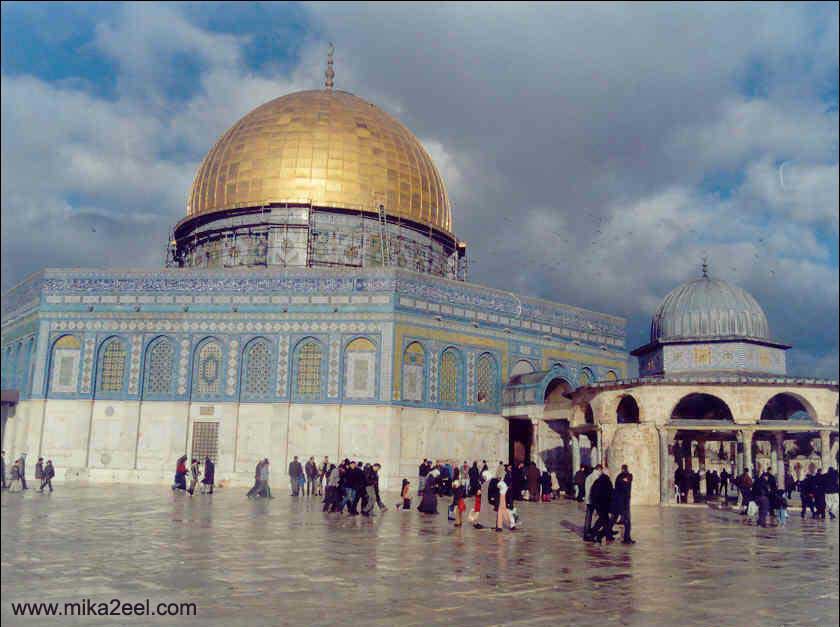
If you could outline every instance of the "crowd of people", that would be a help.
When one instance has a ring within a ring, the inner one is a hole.
[[[28,489],[26,478],[26,453],[22,453],[13,463],[9,473],[9,484],[6,480],[7,474],[6,469],[5,450],[0,453],[0,478],[2,482],[2,489],[7,489],[11,492],[21,492]],[[37,492],[43,493],[45,488],[49,488],[49,493],[53,492],[52,480],[55,475],[55,468],[51,459],[44,461],[43,457],[39,457],[35,466],[35,480],[41,482]]]
[[[200,493],[204,494],[207,493],[212,494],[215,480],[215,464],[209,456],[205,457],[203,468],[197,459],[193,458],[190,462],[190,467],[186,465],[188,457],[184,455],[177,460],[174,481],[173,485],[171,486],[173,491],[182,491],[187,493],[192,497],[198,484],[201,482]],[[187,487],[187,479],[189,476],[189,487]]]

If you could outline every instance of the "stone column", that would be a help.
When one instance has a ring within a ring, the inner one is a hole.
[[[830,439],[831,435],[830,431],[820,431],[821,453],[821,467],[825,473],[832,464]]]
[[[667,429],[663,427],[659,427],[660,455],[659,472],[660,470],[660,504],[668,504],[671,500],[671,493],[670,484],[672,471],[671,470],[671,462],[669,450],[670,439],[670,435]]]
[[[580,467],[581,463],[580,448],[579,436],[573,433],[570,436],[571,449],[572,455],[572,477]]]
[[[540,454],[539,437],[540,420],[532,420],[532,430],[531,453],[532,462],[536,463],[537,467],[541,472],[545,470],[545,462]]]
[[[743,469],[749,470],[752,476],[753,472],[752,447],[752,442],[753,434],[752,430],[742,429],[743,441]]]
[[[785,481],[784,445],[785,432],[778,432],[775,434],[774,445],[774,452],[775,458],[774,473],[776,474],[778,486],[783,489]]]

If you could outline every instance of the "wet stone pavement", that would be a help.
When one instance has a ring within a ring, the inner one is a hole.
[[[633,534],[639,544],[602,546],[582,542],[578,534],[584,513],[571,501],[522,505],[523,525],[513,533],[453,527],[446,519],[444,503],[438,516],[391,510],[371,520],[321,514],[320,499],[292,498],[277,486],[274,500],[246,500],[243,489],[224,489],[211,496],[175,494],[163,486],[113,486],[97,487],[58,487],[53,495],[2,493],[2,624],[71,625],[93,624],[316,625],[560,625],[834,625],[838,624],[838,522],[802,520],[793,509],[787,529],[748,527],[736,513],[699,507],[673,508],[640,507],[633,510]],[[78,601],[88,598],[94,601],[196,602],[197,617],[20,618],[12,615],[11,602]]]

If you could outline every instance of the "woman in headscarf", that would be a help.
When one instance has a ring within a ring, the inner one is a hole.
[[[437,494],[435,488],[435,483],[441,471],[435,468],[426,475],[426,482],[421,502],[418,507],[418,511],[429,514],[438,514],[437,505]]]
[[[202,492],[213,494],[215,470],[214,464],[209,455],[205,457],[204,468],[204,476],[202,480]]]
[[[469,484],[468,496],[474,495],[478,489],[480,484],[480,471],[476,461],[474,461],[472,466],[468,469]]]
[[[501,532],[506,521],[511,531],[515,529],[515,523],[508,508],[506,494],[509,489],[508,485],[503,481],[499,481],[499,504],[497,512],[495,532]]]
[[[493,479],[492,473],[488,470],[482,473],[483,482],[480,486],[481,498],[480,510],[477,522],[474,526],[477,528],[494,528],[496,521],[496,512],[494,506],[490,501],[490,483]]]

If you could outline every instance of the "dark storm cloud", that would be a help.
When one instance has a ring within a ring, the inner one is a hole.
[[[271,73],[264,58],[254,72],[253,38],[233,25],[207,30],[192,14],[167,5],[129,5],[97,26],[94,46],[118,69],[116,98],[104,101],[94,95],[18,75],[3,77],[3,285],[42,265],[159,265],[167,229],[180,217],[194,168],[219,134],[250,108],[283,92],[321,84],[326,40],[336,41],[336,85],[372,101],[400,118],[422,139],[442,171],[453,199],[455,232],[470,243],[473,281],[628,316],[628,344],[642,343],[652,310],[671,287],[697,274],[701,257],[708,254],[715,274],[751,290],[767,310],[775,337],[799,347],[791,359],[791,370],[837,376],[837,10],[835,5],[410,4],[310,4],[306,11],[307,31],[294,46],[294,70]],[[172,58],[191,59],[189,90],[173,94]],[[32,216],[34,204],[50,218],[44,229]],[[107,228],[87,229],[97,216],[109,221]],[[284,22],[281,32],[296,32]]]

